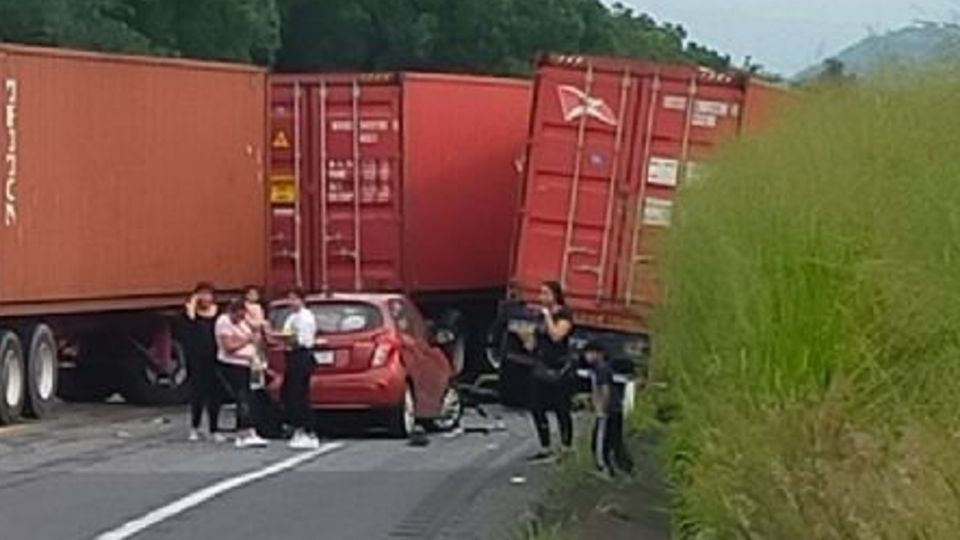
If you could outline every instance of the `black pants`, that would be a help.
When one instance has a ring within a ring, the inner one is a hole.
[[[633,470],[634,464],[624,441],[623,416],[621,412],[613,412],[602,418],[597,418],[595,422],[592,440],[592,447],[598,468],[603,469],[613,475],[619,472],[630,474]]]
[[[196,362],[188,364],[188,374],[190,379],[191,389],[190,409],[191,413],[191,427],[199,430],[204,410],[206,409],[210,433],[216,433],[219,429],[219,417],[221,406],[222,395],[215,371],[215,359],[211,358],[203,362],[198,359]]]
[[[221,363],[218,367],[219,376],[230,395],[236,401],[236,430],[245,430],[254,428],[256,424],[256,409],[250,384],[250,367],[238,366]]]
[[[549,382],[533,377],[531,384],[531,394],[530,399],[532,416],[541,447],[549,450],[551,439],[550,424],[547,416],[547,412],[553,412],[556,416],[559,427],[561,442],[565,447],[571,447],[573,439],[573,423],[571,411],[572,405],[571,390],[567,381]]]
[[[310,380],[314,366],[314,361],[311,350],[299,348],[288,352],[286,356],[286,364],[281,395],[287,419],[290,425],[297,429],[313,432],[315,428],[312,408],[310,400]]]

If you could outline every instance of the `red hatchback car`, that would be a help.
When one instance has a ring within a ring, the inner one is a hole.
[[[307,305],[316,318],[318,329],[318,344],[314,354],[316,364],[310,385],[312,405],[315,410],[369,411],[386,413],[387,427],[397,437],[407,437],[418,422],[433,430],[451,430],[458,426],[463,409],[460,395],[454,383],[455,373],[450,360],[440,348],[452,337],[445,332],[432,330],[414,304],[404,296],[383,294],[316,295],[307,299]],[[283,350],[271,350],[269,363],[272,380],[268,389],[276,400],[279,396],[285,363]],[[274,328],[281,328],[293,309],[286,301],[278,301],[270,305],[269,317]]]

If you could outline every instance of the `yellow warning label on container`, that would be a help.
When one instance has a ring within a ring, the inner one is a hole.
[[[270,202],[273,204],[291,204],[296,202],[297,198],[297,191],[295,182],[293,177],[287,176],[275,176],[271,178],[270,189]]]
[[[289,149],[290,145],[289,140],[284,130],[278,130],[273,138],[272,147],[275,149]]]

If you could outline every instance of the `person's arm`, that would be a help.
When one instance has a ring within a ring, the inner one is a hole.
[[[252,335],[237,335],[228,331],[224,328],[219,328],[217,331],[217,340],[221,347],[229,354],[234,354],[243,348],[251,344],[255,343],[254,339]]]
[[[602,418],[606,416],[606,411],[609,410],[609,405],[611,397],[611,386],[608,382],[599,383],[597,390],[594,394],[594,401],[595,413],[598,417]]]
[[[565,317],[557,319],[549,309],[544,309],[543,312],[547,333],[551,340],[558,343],[566,339],[572,330],[573,326],[571,321]]]
[[[197,317],[197,304],[198,300],[196,295],[192,295],[185,304],[184,313],[187,320],[191,321],[195,321]]]

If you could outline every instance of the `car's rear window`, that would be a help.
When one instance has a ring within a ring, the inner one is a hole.
[[[326,302],[319,304],[308,305],[316,319],[319,335],[331,335],[369,332],[382,327],[384,322],[380,310],[374,305],[358,302]],[[273,327],[280,329],[294,309],[288,307],[272,309],[270,317]]]

